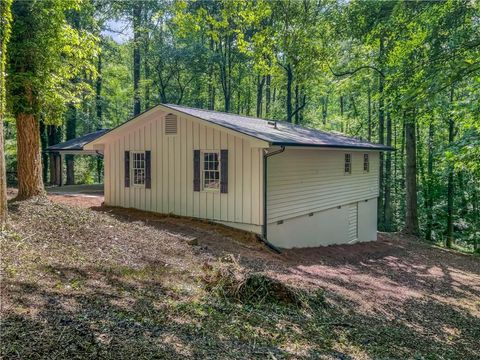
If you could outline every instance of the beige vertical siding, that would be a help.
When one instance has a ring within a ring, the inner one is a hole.
[[[378,197],[378,152],[369,152],[370,162],[370,170],[367,174],[363,170],[363,151],[312,149],[296,149],[288,148],[282,153],[268,159],[267,197],[268,211],[268,223],[305,215],[314,212],[321,211],[343,205]],[[344,153],[352,153],[352,172],[349,176],[344,174]]]
[[[261,225],[263,221],[263,194],[262,149],[254,146],[247,140],[209,126],[201,121],[178,116],[178,135],[164,135],[164,116],[168,113],[154,112],[138,126],[123,131],[105,145],[105,202],[109,205],[135,208],[162,213],[173,213],[179,215],[196,217],[230,223]],[[193,192],[193,149],[208,150],[229,149],[228,194],[216,192]],[[128,189],[124,185],[124,151],[144,151],[150,149],[152,157],[152,185],[151,189],[132,186]]]

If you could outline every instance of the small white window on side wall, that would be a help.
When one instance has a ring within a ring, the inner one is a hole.
[[[344,157],[344,174],[346,175],[350,175],[352,171],[352,157],[350,153],[346,153]]]
[[[370,169],[369,166],[369,155],[370,154],[366,153],[364,154],[363,155],[363,169],[365,173],[368,173]]]
[[[220,156],[219,152],[215,151],[216,152],[203,152],[202,165],[202,184],[203,190],[209,190],[218,191],[220,188]]]
[[[132,152],[132,173],[133,185],[136,186],[144,186],[145,184],[145,152]]]

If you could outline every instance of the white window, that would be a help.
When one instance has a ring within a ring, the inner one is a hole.
[[[145,153],[143,152],[132,152],[132,171],[133,185],[140,186],[144,186],[145,184]]]
[[[351,173],[352,167],[351,154],[347,154],[349,153],[345,154],[344,171],[345,175],[350,175]]]
[[[364,154],[363,157],[363,166],[364,172],[369,172],[369,154]]]
[[[219,152],[203,152],[202,173],[202,182],[204,190],[219,190],[220,186],[220,161]]]

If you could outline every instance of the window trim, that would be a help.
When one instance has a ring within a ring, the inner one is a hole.
[[[344,153],[344,175],[351,175],[352,173],[352,153]],[[346,171],[347,165],[348,163],[349,171]],[[348,162],[347,159],[347,155],[348,157]]]
[[[204,192],[207,192],[220,193],[221,183],[221,167],[222,165],[221,154],[220,150],[201,150],[200,153],[200,177],[201,185],[200,190]],[[211,154],[209,153],[213,153],[217,154],[218,162],[218,169],[216,170],[206,170],[209,171],[213,171],[218,172],[218,188],[211,188],[205,187],[205,154]]]
[[[144,151],[131,151],[131,157],[130,161],[131,163],[130,170],[131,182],[131,186],[137,188],[145,188],[146,184],[146,152]],[[143,184],[136,184],[135,181],[135,170],[138,169],[142,169],[142,168],[136,168],[135,165],[135,155],[139,154],[143,155]]]
[[[370,161],[369,155],[368,153],[364,153],[363,156],[363,169],[364,173],[369,173],[370,171]]]

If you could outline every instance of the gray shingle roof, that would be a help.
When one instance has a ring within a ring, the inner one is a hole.
[[[281,121],[276,122],[276,128],[272,121],[251,117],[215,111],[192,108],[170,104],[163,104],[163,106],[242,133],[268,142],[273,145],[316,147],[347,148],[357,149],[383,150],[393,150],[392,148],[384,145],[371,143],[354,138],[345,136],[337,133],[327,132],[300,126]]]
[[[79,151],[83,150],[83,146],[88,143],[98,138],[103,135],[109,131],[109,129],[102,129],[82,136],[77,138],[73,139],[57,144],[51,146],[46,148],[46,151],[52,152],[61,151]]]

